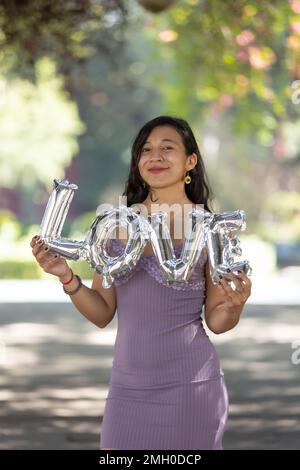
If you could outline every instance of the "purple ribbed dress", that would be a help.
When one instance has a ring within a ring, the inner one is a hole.
[[[113,362],[100,436],[100,448],[111,448],[125,450],[140,449],[173,450],[206,449],[223,450],[222,439],[227,423],[229,405],[227,389],[217,353],[202,324],[202,309],[205,299],[205,264],[207,260],[207,252],[203,248],[196,267],[186,285],[169,286],[162,275],[156,255],[141,255],[135,267],[128,273],[115,279],[118,323]],[[126,247],[122,241],[114,238],[108,242],[109,252],[112,256],[120,255]],[[183,244],[174,246],[175,255],[179,258]]]

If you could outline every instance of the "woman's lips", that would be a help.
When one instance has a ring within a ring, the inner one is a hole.
[[[159,173],[163,171],[169,169],[167,168],[162,168],[158,169],[149,169],[148,171],[152,173]]]

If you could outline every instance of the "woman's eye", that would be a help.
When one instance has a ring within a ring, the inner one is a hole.
[[[150,149],[149,148],[146,148],[142,149],[143,154],[144,153],[148,151],[150,151]],[[166,149],[172,149],[172,147],[166,146],[162,148],[163,150]]]

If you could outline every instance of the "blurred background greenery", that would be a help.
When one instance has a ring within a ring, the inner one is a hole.
[[[300,0],[280,1],[259,0],[226,2],[215,0],[98,0],[67,2],[40,0],[0,2],[0,278],[44,278],[50,276],[43,272],[32,257],[29,241],[37,232],[55,179],[66,178],[80,186],[72,202],[62,235],[81,240],[95,217],[97,206],[104,202],[118,203],[128,172],[131,143],[140,127],[148,120],[161,114],[171,114],[187,119],[195,133],[214,194],[216,211],[244,209],[247,217],[247,231],[239,236],[244,258],[262,272],[273,272],[279,267],[277,246],[282,245],[298,248],[300,244],[300,110]],[[87,279],[93,277],[92,269],[84,262],[77,262],[76,271]],[[295,254],[290,257],[299,265]]]

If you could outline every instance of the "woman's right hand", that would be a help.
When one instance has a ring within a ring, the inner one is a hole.
[[[31,240],[30,245],[32,248],[32,253],[36,259],[38,263],[45,272],[57,276],[62,279],[70,278],[71,270],[65,259],[57,253],[53,252],[50,252],[50,248],[44,241],[40,239],[40,236],[36,235]]]

